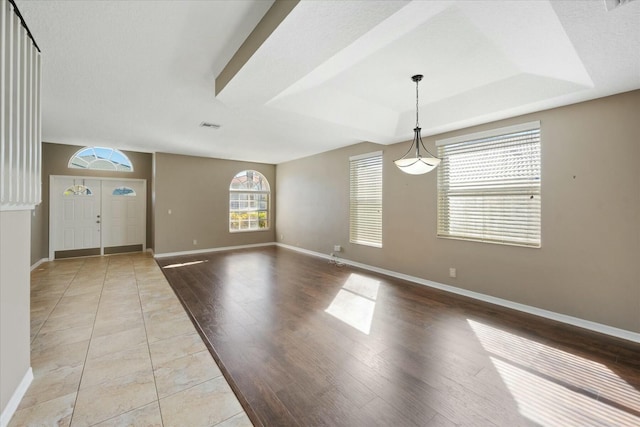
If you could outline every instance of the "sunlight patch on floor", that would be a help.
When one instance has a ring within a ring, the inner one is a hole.
[[[182,267],[187,266],[194,265],[206,262],[208,262],[208,260],[200,260],[198,261],[194,261],[190,262],[173,264],[162,267],[162,268],[167,269]]]
[[[605,365],[493,327],[468,319],[467,321],[484,348],[490,354],[490,358],[497,372],[517,403],[521,414],[534,422],[543,425],[574,426],[593,425],[640,425],[640,392],[630,385]]]
[[[331,303],[325,312],[354,328],[368,335],[370,331],[374,313],[380,282],[376,280],[358,274],[352,273]]]

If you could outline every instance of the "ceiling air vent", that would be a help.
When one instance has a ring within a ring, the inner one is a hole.
[[[622,6],[632,2],[633,0],[604,0],[607,11],[610,11],[620,6]]]
[[[202,127],[214,129],[218,129],[222,126],[220,125],[208,122],[201,122],[200,127]]]

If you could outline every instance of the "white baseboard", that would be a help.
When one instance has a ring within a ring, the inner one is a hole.
[[[342,258],[338,260],[345,264],[430,287],[505,307],[582,328],[604,334],[638,343],[640,343],[640,333],[638,333],[559,313],[539,308],[456,287],[385,269],[357,262]],[[314,256],[326,259],[333,259],[330,255],[316,252],[280,243],[276,243],[277,246]]]
[[[260,247],[268,246],[272,246],[276,244],[275,242],[269,242],[267,243],[254,244],[223,247],[211,248],[205,249],[186,251],[175,252],[167,253],[159,253],[154,255],[155,258],[162,258],[166,257],[186,255],[199,254],[203,253],[225,251],[241,249]]]
[[[38,266],[45,262],[47,262],[50,260],[47,258],[42,258],[32,265],[30,269],[31,271],[35,270]]]
[[[33,380],[33,372],[31,367],[29,367],[22,380],[4,409],[0,415],[0,427],[6,427],[9,423],[30,385]]]

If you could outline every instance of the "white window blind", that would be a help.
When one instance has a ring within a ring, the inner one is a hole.
[[[541,247],[541,203],[540,199],[541,163],[540,122],[533,122],[492,131],[437,141],[438,154],[442,161],[438,169],[438,236],[442,237],[534,247]]]
[[[382,247],[382,151],[350,157],[350,242],[369,246]]]
[[[30,210],[41,203],[41,171],[42,167],[41,136],[41,54],[14,4],[5,0],[0,0],[0,168],[0,211],[11,210]]]

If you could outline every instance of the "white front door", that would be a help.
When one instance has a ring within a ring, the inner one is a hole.
[[[105,248],[111,248],[106,253],[113,253],[137,246],[142,250],[146,250],[146,180],[120,180],[104,178],[90,178],[59,176],[52,176],[50,183],[50,259],[56,258],[56,252],[80,250],[79,254],[105,254]]]
[[[57,227],[53,244],[54,251],[101,248],[101,184],[100,180],[86,179],[61,178],[56,180],[51,193],[54,204],[52,224]]]
[[[105,248],[132,245],[145,244],[146,188],[145,181],[103,181],[103,236]]]

